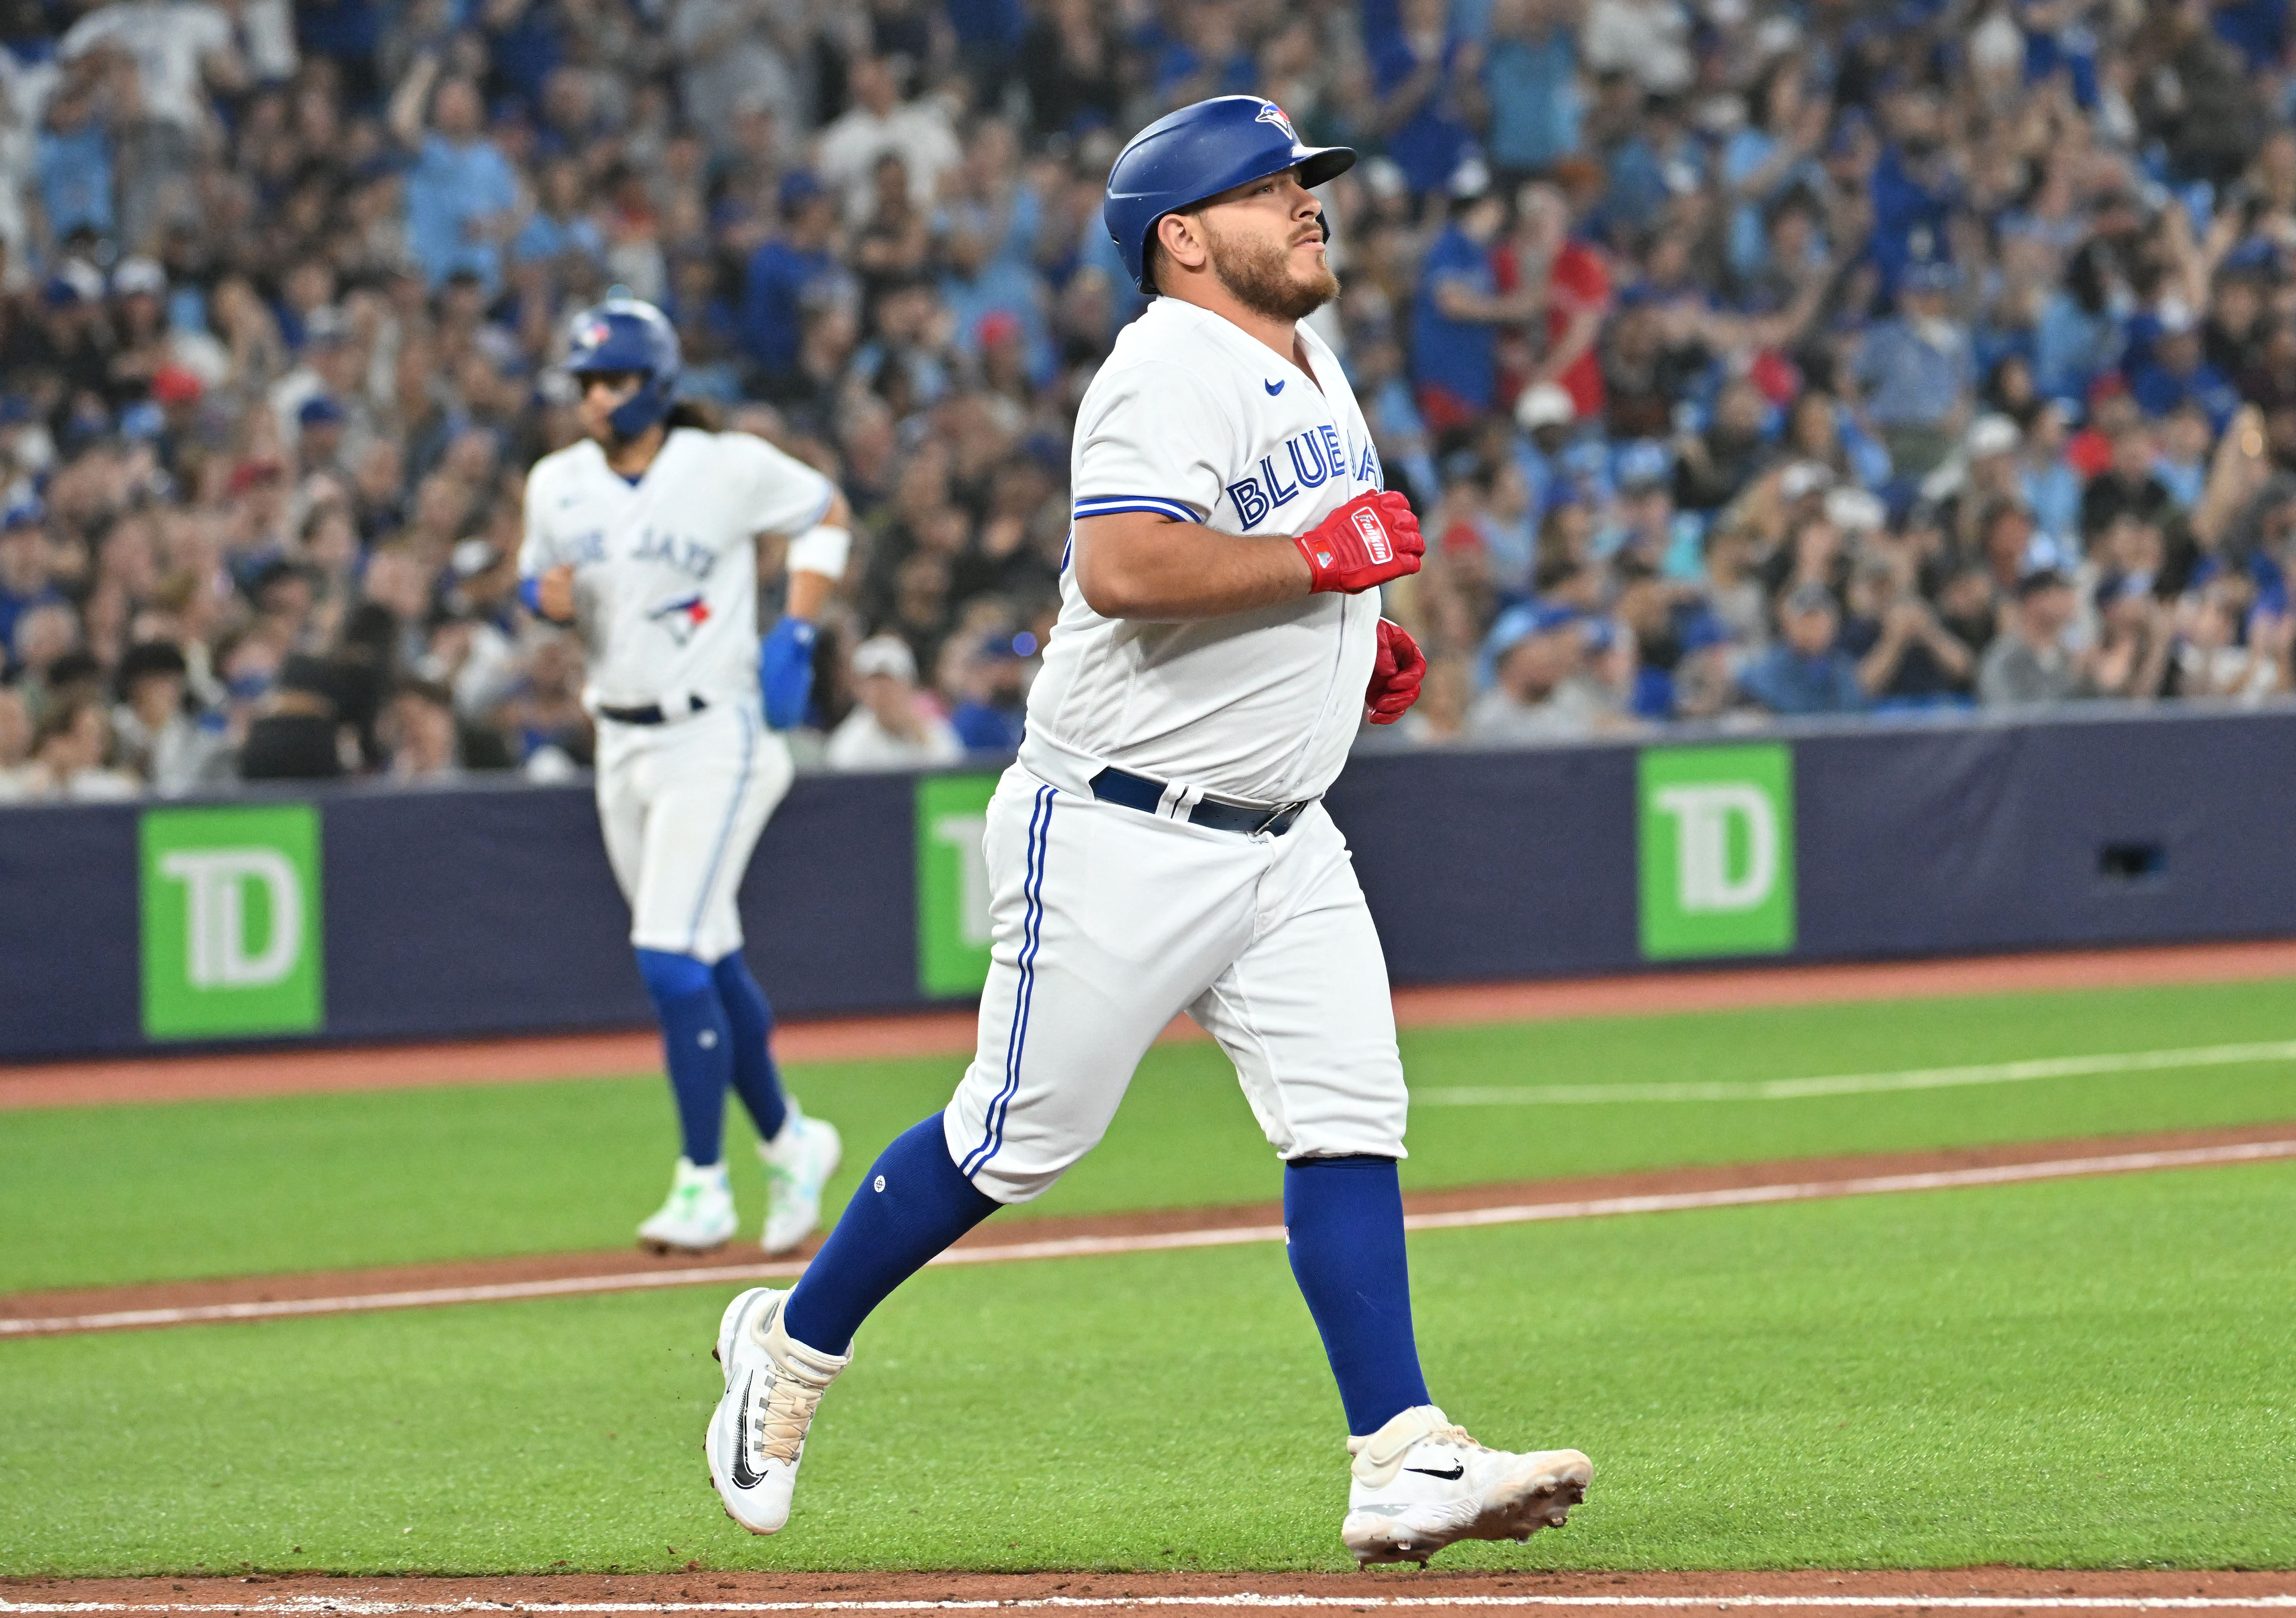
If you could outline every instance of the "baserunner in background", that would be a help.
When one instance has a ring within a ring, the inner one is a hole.
[[[684,1142],[668,1200],[637,1231],[641,1244],[657,1251],[707,1252],[732,1239],[740,1221],[722,1148],[726,1090],[737,1090],[757,1127],[768,1191],[762,1244],[769,1253],[794,1248],[818,1223],[820,1194],[841,1152],[834,1127],[805,1115],[782,1088],[769,1047],[773,1013],[744,957],[736,894],[756,842],[792,779],[790,752],[777,732],[802,722],[810,699],[816,618],[844,569],[849,544],[848,504],[832,481],[751,434],[712,431],[696,411],[674,402],[681,360],[674,328],[653,305],[615,297],[575,318],[567,359],[587,439],[540,459],[527,477],[521,571],[528,605],[555,622],[578,624],[589,658],[584,703],[597,723],[596,797],[609,860],[632,912],[631,944],[659,1018]],[[761,541],[788,536],[786,611],[761,644],[758,629]]]

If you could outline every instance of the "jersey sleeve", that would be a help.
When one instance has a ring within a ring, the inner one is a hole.
[[[835,485],[824,475],[759,438],[743,431],[721,434],[719,442],[729,480],[742,492],[734,508],[747,513],[748,528],[742,538],[761,532],[795,537],[818,523],[830,509],[836,493]]]
[[[1114,376],[1103,370],[1080,413],[1075,433],[1073,486],[1075,518],[1148,511],[1184,522],[1206,522],[1222,497],[1236,438],[1230,413],[1203,381],[1175,364],[1153,362],[1127,366]]]

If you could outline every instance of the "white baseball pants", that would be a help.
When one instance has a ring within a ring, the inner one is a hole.
[[[740,948],[743,937],[735,898],[751,853],[768,817],[788,791],[793,769],[786,744],[750,705],[726,702],[670,725],[634,726],[599,720],[595,791],[608,858],[632,913],[632,946],[715,961]]]
[[[1055,789],[1014,766],[1006,772],[988,810],[985,850],[992,884],[993,965],[981,1002],[977,1054],[942,1120],[950,1155],[983,1194],[1009,1203],[1037,1197],[1101,1139],[1144,1053],[1172,1017],[1184,1009],[1223,1046],[1268,1141],[1283,1159],[1357,1154],[1402,1157],[1406,1098],[1382,953],[1342,835],[1318,803],[1281,837],[1216,831]]]

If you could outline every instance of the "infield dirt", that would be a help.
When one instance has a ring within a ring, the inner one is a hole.
[[[1414,1613],[1513,1608],[1540,1612],[1717,1611],[1753,1605],[1810,1614],[1971,1609],[2005,1614],[2051,1610],[2238,1610],[2296,1605],[2296,1579],[2279,1572],[2055,1571],[1994,1566],[1932,1571],[1801,1571],[1755,1573],[1456,1573],[1382,1570],[1336,1574],[1238,1575],[1160,1571],[1123,1573],[791,1574],[692,1570],[683,1574],[371,1579],[282,1573],[205,1579],[0,1580],[0,1614],[20,1609],[258,1614],[272,1611],[388,1614],[495,1610],[734,1612],[1022,1606],[1183,1614],[1261,1606],[1368,1611],[1401,1606]]]

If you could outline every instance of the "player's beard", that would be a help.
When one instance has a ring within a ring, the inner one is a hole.
[[[1338,295],[1340,283],[1326,262],[1319,264],[1313,276],[1302,280],[1291,267],[1292,247],[1262,242],[1248,243],[1208,228],[1206,234],[1211,265],[1217,277],[1234,298],[1256,313],[1279,321],[1296,321],[1306,317]]]

